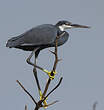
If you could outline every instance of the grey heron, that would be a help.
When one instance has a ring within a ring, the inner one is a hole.
[[[40,51],[41,50],[49,47],[53,47],[55,46],[55,42],[56,36],[58,36],[62,34],[63,33],[64,33],[63,36],[61,36],[58,40],[58,46],[61,46],[62,45],[68,40],[69,36],[68,32],[65,31],[65,29],[78,28],[90,28],[87,26],[75,24],[73,24],[70,22],[63,20],[64,21],[60,21],[54,25],[50,24],[43,24],[35,27],[16,37],[14,37],[8,40],[6,44],[6,47],[13,48],[24,49],[22,50],[29,51],[35,51],[35,54],[36,58],[37,58]]]
[[[32,52],[29,57],[28,56],[27,63],[28,63],[35,66],[36,67],[42,69],[36,65],[36,60],[38,56],[40,51],[43,49],[51,47],[55,47],[55,42],[56,36],[60,36],[61,35],[57,41],[58,46],[61,46],[62,45],[68,40],[69,36],[68,32],[64,30],[67,30],[65,29],[78,28],[89,28],[89,26],[82,25],[76,24],[72,24],[71,22],[64,20],[57,22],[55,25],[51,24],[45,24],[39,25],[31,29],[20,35],[16,37],[14,37],[8,40],[6,46],[7,47],[12,48],[16,48],[21,49],[27,51],[32,51]],[[34,54],[35,52],[35,64],[32,64],[30,61],[31,58]],[[37,76],[35,73],[35,77],[37,81],[38,88],[40,91],[40,88],[38,82]]]
[[[50,47],[54,47],[55,46],[55,42],[56,36],[60,36],[61,35],[57,41],[58,46],[61,46],[62,45],[68,40],[69,36],[68,32],[65,31],[65,29],[78,28],[89,28],[89,26],[81,25],[77,24],[73,24],[70,22],[65,20],[61,20],[63,21],[60,21],[54,25],[52,24],[45,24],[39,25],[31,29],[20,35],[16,37],[14,37],[8,40],[6,46],[7,47],[12,48],[16,48],[21,49],[27,51],[32,51],[31,55],[28,57],[27,62],[28,63],[32,65],[33,65],[30,61],[30,60],[34,53],[35,53],[35,61],[38,56],[39,52],[43,49]],[[39,67],[35,65],[37,68]]]

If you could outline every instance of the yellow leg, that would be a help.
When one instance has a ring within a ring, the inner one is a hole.
[[[47,107],[46,108],[47,104],[46,100],[45,99],[43,103],[44,105],[45,110]],[[39,91],[40,99],[41,101],[43,97],[42,98],[42,93],[43,92]]]
[[[53,80],[54,79],[57,72],[55,71],[49,71],[45,69],[43,71],[48,75],[51,80]]]

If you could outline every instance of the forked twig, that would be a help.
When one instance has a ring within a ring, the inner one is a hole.
[[[54,93],[54,90],[58,88],[62,81],[63,77],[61,77],[59,82],[49,93],[45,96],[43,102],[53,91]]]
[[[59,101],[55,101],[47,105],[44,105],[42,104],[47,97],[56,89],[58,88],[61,83],[63,78],[61,76],[59,83],[46,95],[43,100],[38,100],[40,101],[36,102],[32,95],[28,92],[22,84],[17,80],[17,82],[21,87],[27,94],[32,100],[36,105],[35,110],[37,110],[41,107],[47,107],[56,103],[57,102]],[[27,110],[27,106],[25,104],[25,110]]]
[[[61,83],[63,78],[61,76],[59,83],[46,95],[43,100],[39,100],[39,101],[36,105],[35,110],[37,110],[41,107],[47,107],[56,103],[57,102],[59,101],[55,101],[47,105],[43,105],[41,104],[45,101],[46,97],[47,99],[48,97],[54,90],[58,88]]]

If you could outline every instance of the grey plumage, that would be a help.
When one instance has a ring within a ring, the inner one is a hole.
[[[6,45],[8,47],[13,48],[11,47],[19,48],[20,46],[25,48],[22,48],[25,50],[26,45],[27,46],[31,47],[34,46],[34,47],[41,46],[54,46],[55,39],[56,37],[60,32],[60,31],[57,26],[56,28],[55,25],[47,24],[42,24],[44,25],[40,25],[36,27],[31,29],[28,31],[16,37],[10,38],[12,39],[9,39]],[[63,38],[62,36],[59,40],[58,44],[60,45],[64,43],[65,42],[60,41],[65,39]],[[67,32],[66,33],[64,36],[68,37],[69,36]]]
[[[32,51],[36,48],[38,48],[37,53],[36,51],[37,55],[37,57],[40,51],[41,50],[45,48],[52,47],[56,46],[55,45],[55,42],[56,36],[60,36],[63,32],[64,33],[58,40],[58,46],[62,45],[68,40],[69,36],[69,34],[65,31],[64,30],[72,27],[79,28],[77,27],[82,28],[88,28],[90,27],[86,26],[75,24],[70,23],[72,22],[64,21],[60,21],[55,25],[49,24],[45,24],[37,26],[22,34],[16,37],[14,37],[8,40],[6,46],[10,48],[17,48],[22,49],[28,51]]]

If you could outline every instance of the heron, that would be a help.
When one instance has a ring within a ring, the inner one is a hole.
[[[65,20],[61,20],[63,21],[60,21],[54,25],[52,24],[45,24],[39,25],[31,29],[16,37],[14,37],[8,40],[6,44],[6,47],[12,48],[16,48],[21,49],[27,51],[32,51],[32,53],[35,53],[35,58],[36,60],[41,50],[47,48],[51,47],[55,47],[55,42],[56,36],[58,36],[62,35],[63,36],[59,37],[58,41],[56,42],[58,42],[58,46],[60,46],[64,44],[68,40],[69,36],[68,32],[64,31],[67,29],[76,28],[91,28],[88,26],[76,24],[72,24],[71,22]],[[27,61],[29,64],[28,60]]]
[[[56,36],[62,36],[57,39],[57,45],[60,46],[64,44],[68,40],[69,36],[68,32],[64,30],[67,30],[65,29],[78,28],[91,28],[88,26],[76,24],[72,24],[74,23],[64,20],[60,20],[62,21],[58,21],[55,25],[53,24],[44,24],[36,26],[20,35],[16,37],[14,37],[8,40],[6,44],[6,47],[12,48],[16,48],[21,49],[27,51],[32,51],[32,52],[28,58],[27,59],[27,63],[33,65],[33,66],[38,68],[48,73],[46,70],[36,65],[36,60],[41,50],[46,49],[44,48],[55,47],[55,44]],[[34,54],[35,56],[35,64],[33,64],[30,60]],[[38,82],[37,75],[35,72],[35,78],[36,78],[39,91],[40,91],[40,88]],[[49,77],[51,77],[50,75]]]

